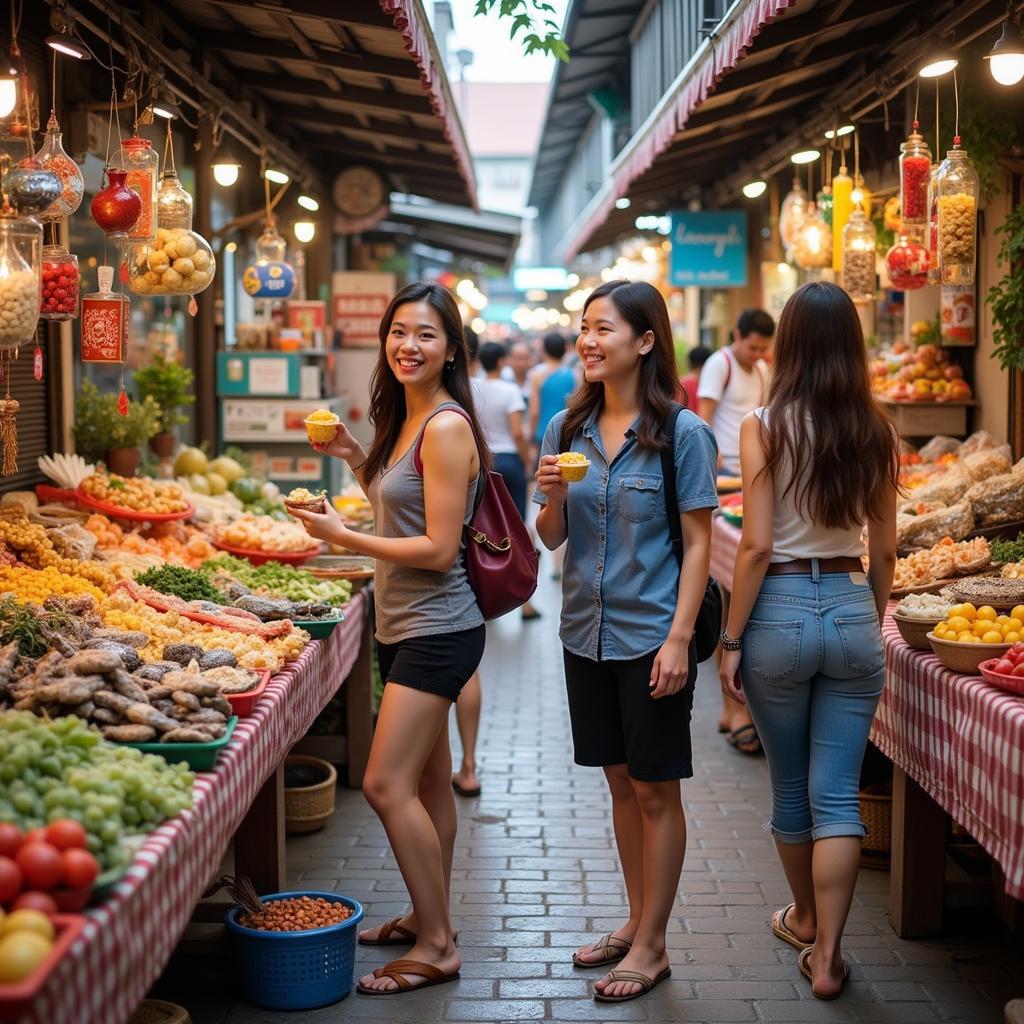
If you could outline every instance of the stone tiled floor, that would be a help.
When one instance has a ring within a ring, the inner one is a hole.
[[[593,1003],[590,985],[600,974],[573,970],[569,955],[583,940],[620,924],[624,897],[616,862],[608,802],[599,771],[573,766],[555,626],[557,586],[545,580],[542,601],[546,618],[524,626],[516,617],[492,626],[483,668],[485,705],[481,743],[483,797],[460,805],[460,834],[454,867],[453,900],[463,962],[461,981],[408,996],[377,1000],[353,994],[341,1005],[296,1015],[262,1011],[235,999],[225,982],[224,965],[181,960],[174,963],[157,991],[189,1007],[194,1024],[310,1024],[361,1020],[415,1024],[449,1021],[505,1021],[790,1022],[999,1022],[1005,1000],[1024,994],[1024,954],[1006,943],[989,922],[974,920],[972,933],[951,929],[940,940],[909,942],[896,938],[886,919],[888,874],[863,870],[847,933],[846,954],[852,965],[851,981],[839,1002],[815,1001],[795,968],[795,950],[773,938],[767,924],[770,912],[786,900],[787,889],[770,840],[760,828],[769,802],[765,762],[731,752],[716,732],[718,682],[705,665],[700,675],[693,728],[696,777],[683,785],[690,839],[677,908],[670,925],[669,942],[674,977],[645,999],[614,1007]],[[341,890],[363,902],[369,921],[382,921],[406,910],[404,887],[380,825],[358,793],[341,790],[334,818],[326,831],[287,842],[291,887]],[[371,969],[402,951],[358,949],[357,968]]]

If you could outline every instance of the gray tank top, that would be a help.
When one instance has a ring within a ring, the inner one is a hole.
[[[378,641],[391,644],[417,636],[451,633],[475,628],[484,622],[468,579],[464,559],[464,537],[460,537],[459,556],[446,572],[401,566],[382,560],[377,561],[374,582]],[[368,483],[367,494],[374,510],[375,534],[382,537],[407,537],[423,535],[426,530],[423,479],[415,470],[414,454],[429,420],[443,410],[461,407],[449,401],[439,406],[428,417],[411,447],[402,457]],[[478,480],[467,486],[464,524],[469,524],[473,511]]]

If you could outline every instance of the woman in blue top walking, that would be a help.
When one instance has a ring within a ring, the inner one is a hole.
[[[572,960],[580,968],[622,964],[597,983],[595,999],[619,1002],[642,996],[670,974],[665,935],[681,872],[686,839],[679,780],[692,776],[689,728],[696,664],[693,646],[694,625],[708,579],[712,510],[718,505],[715,482],[717,451],[711,430],[694,414],[683,410],[676,421],[673,442],[675,479],[663,480],[661,449],[669,443],[664,431],[678,383],[668,313],[661,295],[650,284],[613,281],[593,290],[584,307],[577,347],[586,378],[567,411],[554,416],[544,437],[538,475],[538,535],[550,550],[566,542],[561,635],[576,764],[603,767],[612,796],[614,828],[629,902],[629,918],[621,927],[579,950]],[[681,570],[672,552],[663,487],[676,488],[685,553]],[[569,487],[561,476],[556,453],[571,448],[591,461],[585,479]]]

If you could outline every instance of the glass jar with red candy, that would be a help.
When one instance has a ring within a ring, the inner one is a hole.
[[[924,138],[918,130],[918,122],[914,121],[913,130],[904,144],[900,159],[901,197],[901,214],[904,222],[922,223],[928,220],[929,213],[928,200],[928,190],[931,171],[931,152]]]
[[[79,310],[80,275],[78,258],[62,245],[49,245],[42,248],[42,282],[41,317],[46,320],[55,321],[64,321],[77,318]]]
[[[922,239],[922,235],[915,231],[905,227],[897,236],[896,242],[888,251],[886,257],[887,274],[893,288],[899,290],[915,290],[925,286],[928,282],[928,274],[930,261],[929,252]]]

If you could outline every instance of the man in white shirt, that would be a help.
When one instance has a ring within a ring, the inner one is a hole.
[[[522,339],[511,344],[501,372],[501,379],[515,384],[519,389],[525,403],[529,404],[531,389],[530,374],[534,366],[533,353],[529,344]]]
[[[730,345],[712,354],[703,366],[698,391],[698,413],[712,428],[718,444],[720,469],[731,475],[739,475],[739,443],[740,427],[744,418],[763,403],[766,397],[769,370],[764,358],[770,348],[775,326],[772,317],[762,309],[745,310],[740,317]]]

